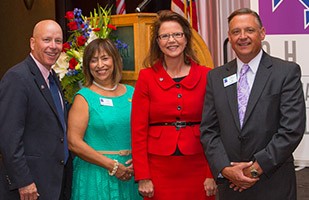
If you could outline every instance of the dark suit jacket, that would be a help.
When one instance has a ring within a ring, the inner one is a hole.
[[[218,177],[218,175],[224,167],[229,166],[232,161],[237,162],[257,160],[264,172],[259,181],[252,188],[240,193],[228,188],[229,183],[225,184],[225,190],[220,190],[220,199],[235,199],[239,200],[244,199],[270,199],[275,200],[292,199],[296,198],[295,189],[295,176],[292,153],[300,142],[304,133],[305,125],[305,106],[302,85],[300,80],[301,74],[300,68],[297,64],[272,57],[264,52],[263,53],[251,91],[244,120],[243,129],[240,128],[237,103],[237,83],[224,87],[222,79],[236,73],[237,66],[236,59],[228,63],[209,72],[208,77],[207,89],[201,126],[201,141],[214,177]]]
[[[64,145],[63,143],[64,131],[60,121],[49,89],[42,75],[31,56],[28,56],[24,61],[11,68],[4,76],[1,81],[0,88],[0,150],[2,155],[2,159],[0,163],[0,199],[19,199],[18,188],[26,186],[35,181],[41,199],[48,200],[46,199],[54,200],[59,199],[63,179],[64,167]],[[67,118],[65,113],[65,119]]]

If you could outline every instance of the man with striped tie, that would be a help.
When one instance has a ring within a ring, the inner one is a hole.
[[[262,42],[265,37],[265,30],[258,14],[246,7],[233,12],[228,18],[229,26],[228,36],[232,47],[238,57],[228,63],[209,72],[204,105],[203,118],[201,124],[201,140],[213,175],[217,180],[221,180],[218,186],[220,200],[261,200],[265,199],[278,200],[296,200],[296,178],[292,154],[302,139],[305,129],[305,105],[301,79],[300,66],[295,63],[282,60],[271,56],[262,50]]]

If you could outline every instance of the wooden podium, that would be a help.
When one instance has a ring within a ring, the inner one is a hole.
[[[117,31],[114,31],[117,38],[124,42],[128,45],[127,49],[121,52],[123,60],[124,66],[123,74],[122,78],[122,82],[132,85],[134,85],[138,77],[138,74],[142,66],[143,61],[147,54],[149,48],[150,42],[150,37],[152,24],[156,20],[157,14],[153,13],[133,13],[135,14],[113,15],[111,17],[111,23],[117,27]],[[209,51],[205,43],[198,33],[193,29],[193,45],[194,49],[197,53],[198,58],[201,64],[213,68],[213,62]]]

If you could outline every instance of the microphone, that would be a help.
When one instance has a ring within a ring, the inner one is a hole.
[[[137,12],[141,12],[143,9],[144,11],[144,9],[148,4],[151,0],[144,0],[136,7],[135,11]]]

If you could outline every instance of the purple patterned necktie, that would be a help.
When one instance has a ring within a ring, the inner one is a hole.
[[[242,127],[245,114],[250,91],[249,85],[247,79],[247,73],[250,67],[246,64],[244,64],[242,68],[241,68],[239,81],[238,82],[237,92],[238,100],[238,110],[240,122],[241,127]]]

